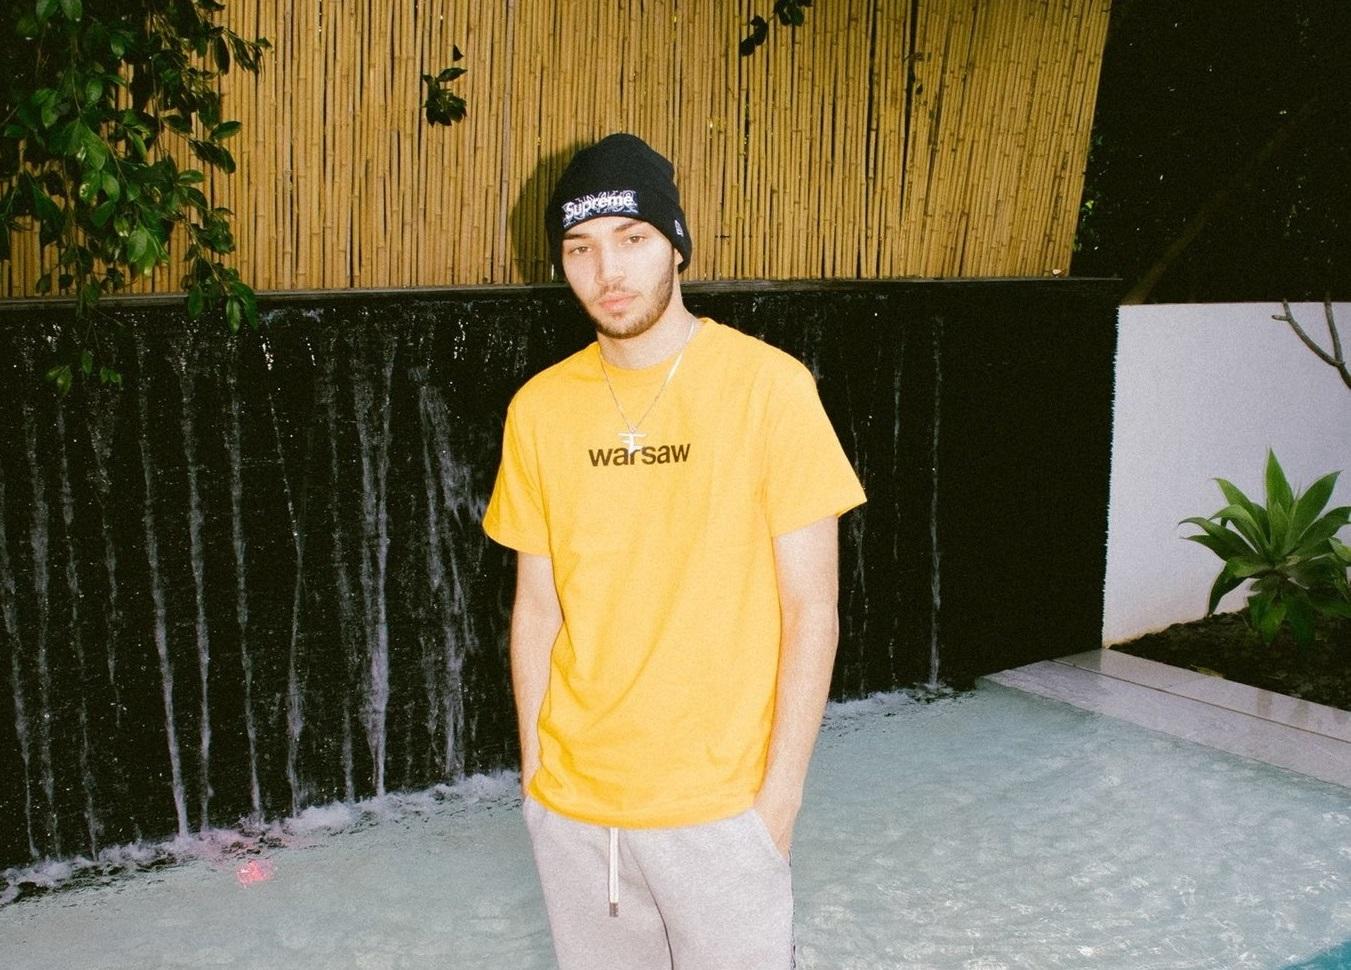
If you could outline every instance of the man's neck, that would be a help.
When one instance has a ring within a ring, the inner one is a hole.
[[[646,331],[638,336],[616,339],[597,332],[597,339],[606,362],[625,369],[639,369],[657,364],[679,352],[690,336],[694,317],[684,306],[678,294],[674,294],[661,318]]]

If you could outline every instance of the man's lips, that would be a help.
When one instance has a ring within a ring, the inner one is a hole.
[[[635,298],[635,294],[612,294],[600,300],[601,307],[608,311],[613,312],[623,310]]]

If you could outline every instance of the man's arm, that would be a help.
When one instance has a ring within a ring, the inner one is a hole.
[[[802,795],[806,774],[827,701],[838,638],[838,524],[833,515],[775,538],[774,548],[781,613],[781,644],[775,708],[765,778],[754,805],[780,850],[787,856]]]
[[[555,587],[550,557],[519,553],[517,559],[517,580],[510,627],[510,667],[517,714],[521,753],[521,785],[524,793],[540,763],[540,749],[537,724],[548,682],[552,647],[562,624],[562,614]]]

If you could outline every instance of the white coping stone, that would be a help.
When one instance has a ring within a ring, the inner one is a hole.
[[[986,679],[1004,686],[1033,693],[1232,753],[1351,788],[1351,742],[1203,699],[1172,692],[1178,688],[1200,690],[1198,680],[1231,683],[1203,675],[1177,678],[1171,689],[1139,683],[1121,676],[1128,664],[1117,665],[1112,676],[1090,668],[1093,661],[1079,654],[1075,662],[1043,661],[989,675]],[[1167,672],[1146,671],[1140,676],[1169,680]]]
[[[1111,677],[1162,690],[1277,723],[1351,743],[1351,712],[1232,681],[1221,676],[1201,673],[1111,650],[1096,650],[1059,659],[1055,662],[1070,664]]]

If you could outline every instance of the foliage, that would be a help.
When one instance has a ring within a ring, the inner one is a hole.
[[[435,76],[422,74],[422,80],[428,87],[424,110],[428,123],[434,125],[439,124],[448,126],[463,119],[467,110],[466,102],[444,86],[467,73],[467,69],[459,67],[446,67]],[[452,47],[452,62],[462,60],[463,55],[457,46]]]
[[[218,258],[235,250],[228,209],[214,206],[199,187],[206,178],[198,168],[182,168],[162,139],[167,131],[181,136],[198,161],[228,174],[237,166],[225,143],[242,129],[240,122],[223,118],[218,81],[234,65],[256,74],[267,39],[246,40],[211,19],[226,8],[214,0],[38,0],[12,5],[2,20],[8,39],[0,59],[0,262],[11,258],[11,233],[37,227],[41,251],[55,250],[36,290],[74,294],[76,319],[61,339],[59,363],[47,373],[63,394],[70,386],[75,368],[91,377],[99,353],[93,310],[102,295],[124,289],[134,278],[168,262],[168,239],[177,226],[187,231],[186,271],[181,281],[193,319],[222,304],[231,329],[258,322],[254,291]],[[113,367],[101,366],[98,377],[106,382],[120,379]]]
[[[773,15],[781,25],[795,28],[802,26],[805,21],[805,8],[811,6],[812,0],[776,0],[773,10]],[[740,42],[739,51],[741,56],[750,56],[768,39],[769,22],[757,14],[752,17],[749,23],[751,34]]]
[[[1201,534],[1184,537],[1214,551],[1225,563],[1210,592],[1207,615],[1213,613],[1221,597],[1247,580],[1252,582],[1248,603],[1250,622],[1267,644],[1287,622],[1297,642],[1306,646],[1312,639],[1316,614],[1351,618],[1351,594],[1346,573],[1351,565],[1351,549],[1337,539],[1337,533],[1351,521],[1351,507],[1338,507],[1324,513],[1339,474],[1335,472],[1321,477],[1303,493],[1294,494],[1273,451],[1268,451],[1265,474],[1266,507],[1257,504],[1225,479],[1215,479],[1229,504],[1208,518],[1192,517],[1182,520],[1201,528]]]

